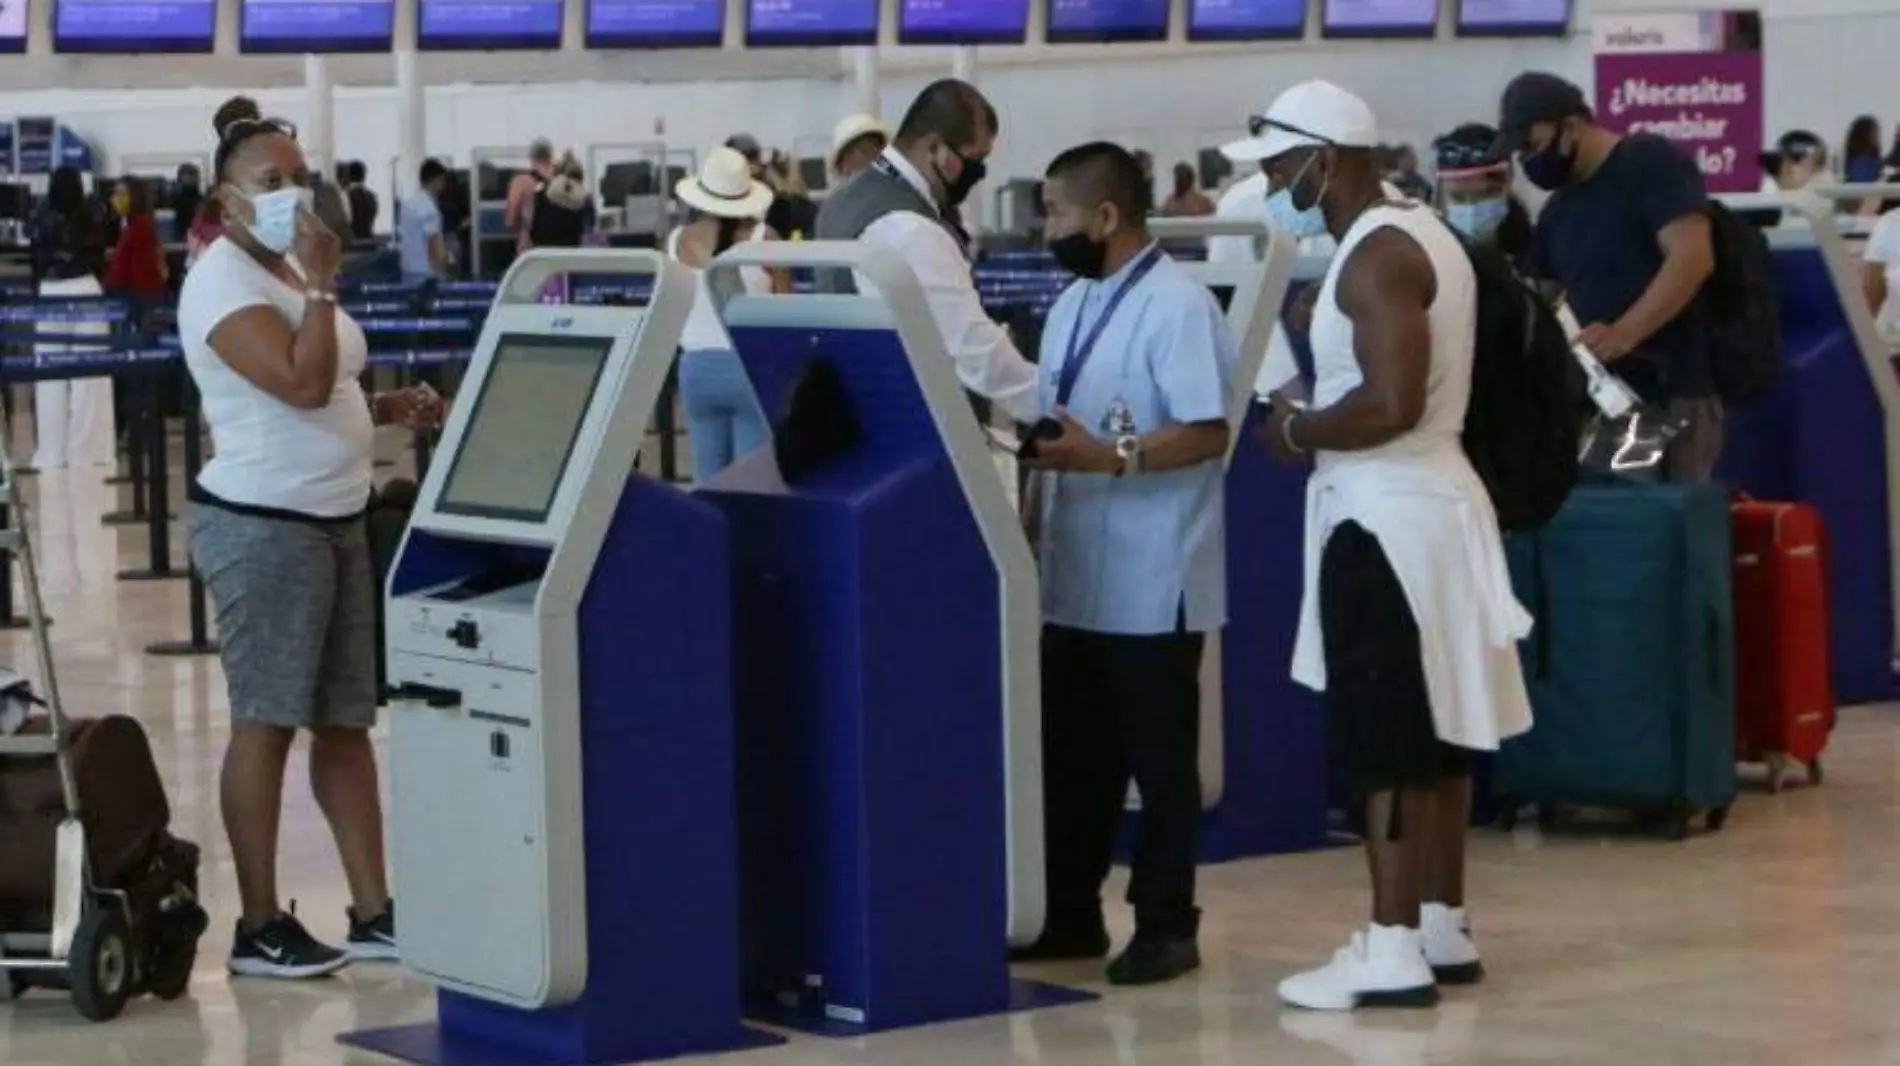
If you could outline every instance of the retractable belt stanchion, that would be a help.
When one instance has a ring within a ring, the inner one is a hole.
[[[147,491],[146,524],[148,535],[148,564],[145,568],[123,570],[117,576],[122,581],[168,580],[186,576],[173,567],[171,556],[169,498],[168,443],[162,412],[162,399],[167,374],[184,374],[182,360],[169,360],[137,376],[142,405],[145,409],[147,422],[144,438],[147,466]]]
[[[162,438],[164,432],[163,419],[162,386],[153,385],[148,392],[146,375],[137,375],[126,392],[135,398],[135,409],[129,416],[126,446],[127,470],[124,476],[107,476],[107,485],[131,485],[131,508],[109,511],[100,518],[105,525],[134,525],[149,522],[149,486],[147,479],[150,462],[149,436],[155,432]],[[132,318],[133,311],[128,307],[120,320],[114,323],[114,340],[121,348],[128,349],[143,346],[143,340]]]
[[[166,657],[213,654],[219,650],[218,644],[210,638],[205,588],[202,577],[187,553],[189,638],[181,641],[161,641],[148,645],[145,650],[148,654]],[[202,465],[202,423],[200,398],[194,383],[186,375],[183,385],[184,471],[187,484],[193,483]]]

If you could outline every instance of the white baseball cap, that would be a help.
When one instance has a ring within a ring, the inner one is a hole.
[[[881,120],[869,114],[854,114],[842,120],[834,129],[831,151],[831,157],[834,162],[842,151],[853,142],[864,136],[877,135],[889,141],[889,130]]]
[[[1249,137],[1223,146],[1222,154],[1237,162],[1260,162],[1273,159],[1297,148],[1313,146],[1371,148],[1379,144],[1376,120],[1369,106],[1357,96],[1336,85],[1322,80],[1312,80],[1295,85],[1279,95],[1264,114],[1249,119]]]

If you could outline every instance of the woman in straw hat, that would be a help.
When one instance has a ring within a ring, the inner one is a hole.
[[[696,482],[703,485],[733,461],[767,443],[766,420],[714,304],[715,286],[721,299],[747,292],[782,291],[785,286],[762,271],[746,269],[737,280],[714,280],[704,271],[710,262],[738,242],[774,237],[760,220],[774,201],[773,189],[753,178],[748,160],[735,149],[723,147],[712,150],[698,173],[681,179],[675,187],[676,197],[692,211],[692,219],[670,235],[666,252],[681,263],[701,272],[694,304],[681,338],[680,389],[689,432]]]

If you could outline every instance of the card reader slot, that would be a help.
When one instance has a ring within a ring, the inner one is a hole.
[[[532,722],[526,718],[479,710],[471,710],[468,715],[471,719],[503,725],[526,729],[532,727]]]
[[[460,707],[464,701],[461,691],[414,682],[404,682],[388,688],[384,694],[386,702],[400,702],[421,703],[432,709],[449,710]]]

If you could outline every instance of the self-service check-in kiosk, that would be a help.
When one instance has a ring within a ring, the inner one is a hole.
[[[724,512],[731,546],[745,988],[753,1012],[793,1026],[835,1032],[874,1031],[1003,1011],[1019,1006],[1006,964],[1007,947],[1038,936],[1044,908],[1038,672],[1039,590],[1031,553],[915,277],[903,262],[853,243],[744,244],[722,255],[715,270],[751,267],[855,271],[862,295],[734,296],[721,312],[761,404],[778,423],[773,451],[741,461],[699,494]],[[833,423],[856,426],[823,456],[800,455],[799,404],[829,391]]]
[[[595,1063],[720,1050],[751,1042],[739,1022],[728,608],[724,520],[712,505],[634,472],[634,459],[670,369],[696,284],[690,272],[650,252],[536,252],[517,261],[502,284],[389,582],[387,605],[392,869],[404,965],[440,986],[438,1025],[349,1036],[345,1040],[414,1061]],[[582,271],[652,275],[652,298],[644,309],[537,304],[550,278]]]
[[[1781,382],[1769,395],[1728,414],[1719,479],[1759,498],[1810,502],[1821,512],[1828,534],[1834,684],[1837,700],[1844,705],[1889,700],[1893,694],[1900,595],[1900,384],[1861,288],[1857,257],[1844,238],[1833,206],[1841,201],[1900,196],[1900,186],[1844,186],[1780,195],[1723,197],[1731,208],[1744,213],[1781,210],[1783,223],[1766,231],[1775,263],[1785,363]]]
[[[1258,438],[1255,387],[1296,270],[1295,243],[1260,220],[1152,219],[1150,232],[1163,241],[1232,237],[1251,237],[1261,251],[1257,262],[1183,262],[1182,267],[1217,293],[1241,347],[1229,404],[1230,438],[1226,498],[1229,623],[1219,638],[1208,640],[1202,679],[1202,783],[1207,817],[1203,833],[1203,857],[1210,861],[1315,848],[1326,843],[1327,815],[1323,719],[1313,694],[1291,681],[1292,648],[1303,591],[1304,472],[1278,464]]]

